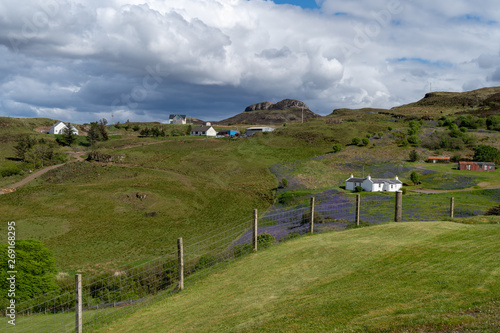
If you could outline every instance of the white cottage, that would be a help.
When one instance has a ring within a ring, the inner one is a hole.
[[[185,124],[187,123],[187,119],[186,115],[171,114],[170,116],[169,114],[169,123],[172,124]]]
[[[356,178],[351,175],[349,179],[346,180],[346,190],[354,191],[357,186],[361,186],[364,191],[373,192],[380,191],[384,191],[395,192],[400,190],[403,185],[397,176],[393,179],[372,179],[369,175],[365,178]]]
[[[50,129],[48,133],[51,134],[63,134],[65,129],[67,128],[67,125],[60,121],[59,122],[53,125]],[[71,124],[69,125],[75,135],[78,135],[79,133],[77,129],[72,125]]]
[[[192,129],[190,134],[193,135],[198,136],[202,136],[213,137],[217,136],[217,133],[215,129],[211,126],[205,126],[201,127],[196,127]]]

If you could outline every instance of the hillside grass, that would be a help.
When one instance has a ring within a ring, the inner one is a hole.
[[[138,310],[134,314],[97,331],[102,332],[172,332],[176,331],[207,332],[398,332],[460,331],[492,332],[500,326],[500,267],[498,263],[500,249],[498,224],[479,224],[471,225],[446,222],[388,224],[336,233],[307,236],[275,246],[214,269],[212,274],[200,280],[187,281],[185,291]]]

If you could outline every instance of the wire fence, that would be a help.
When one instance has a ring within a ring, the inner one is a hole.
[[[311,217],[314,219],[313,229],[315,233],[339,230],[360,226],[395,221],[395,195],[375,195],[363,196],[358,205],[356,197],[332,192],[327,192],[315,198],[315,206],[303,203],[292,208],[282,207],[274,207],[258,218],[258,230],[253,229],[255,217],[246,218],[235,222],[227,228],[184,241],[183,254],[183,275],[186,279],[187,286],[198,281],[217,267],[254,250],[254,237],[257,236],[258,247],[265,247],[271,243],[284,241],[311,232]],[[153,300],[166,297],[180,288],[179,250],[173,244],[161,257],[135,264],[123,266],[108,272],[84,278],[82,282],[82,319],[83,331],[90,331],[131,313]],[[6,332],[75,332],[76,321],[75,302],[76,297],[75,282],[69,281],[61,289],[32,299],[16,306],[16,326],[8,323],[9,317],[4,317]],[[446,219],[453,215],[459,217],[481,215],[490,207],[486,204],[473,204],[466,202],[455,202],[449,197],[424,195],[404,197],[402,215],[402,221],[429,221]]]

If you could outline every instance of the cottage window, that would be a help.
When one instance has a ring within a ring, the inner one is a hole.
[[[467,170],[471,170],[471,166],[469,165],[467,165],[466,168]]]
[[[487,165],[485,165],[484,168],[485,172],[487,169]]]

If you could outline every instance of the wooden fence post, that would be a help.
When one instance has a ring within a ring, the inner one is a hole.
[[[403,206],[402,199],[402,191],[397,191],[396,194],[395,214],[395,222],[402,222],[402,204]]]
[[[82,279],[81,274],[76,274],[75,277],[75,328],[75,332],[78,333],[82,333],[83,328],[82,315]]]
[[[313,197],[311,197],[310,202],[310,208],[311,212],[310,221],[310,232],[311,234],[314,233],[314,221],[315,203],[315,198]]]
[[[360,218],[360,194],[357,194],[356,197],[356,206],[355,215],[356,225],[359,226]]]
[[[258,241],[257,243],[258,237],[258,213],[257,209],[254,209],[254,214],[253,231],[253,235],[252,240],[253,250],[255,253],[258,249]]]
[[[178,238],[178,264],[179,284],[178,288],[181,292],[184,288],[184,267],[183,248],[183,240],[182,238]]]
[[[454,197],[451,197],[450,204],[450,218],[453,218],[454,216]]]

